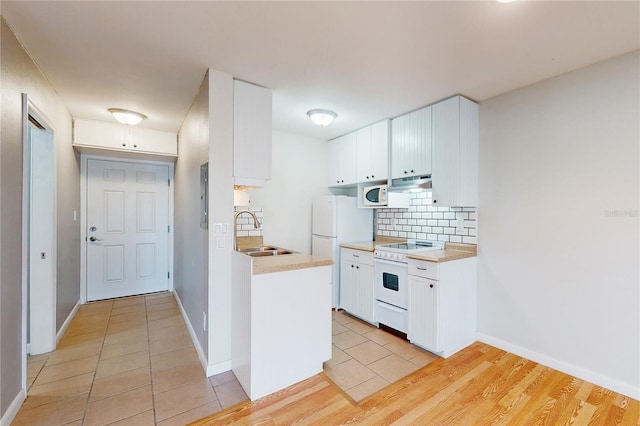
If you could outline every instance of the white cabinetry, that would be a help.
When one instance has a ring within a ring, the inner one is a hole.
[[[443,357],[447,357],[467,346],[475,341],[476,323],[476,257],[438,263],[409,259],[408,263],[408,338],[411,342]]]
[[[330,170],[329,181],[329,186],[344,186],[353,185],[357,182],[356,175],[356,164],[357,142],[356,133],[351,133],[329,141]]]
[[[244,82],[235,80],[234,85],[234,182],[237,185],[261,187],[271,178],[272,162],[272,95],[268,89]]]
[[[260,260],[234,251],[231,258],[234,281],[231,315],[232,338],[231,343],[232,370],[250,399],[255,400],[306,379],[321,372],[325,361],[331,359],[331,265],[259,274],[254,273],[255,262]]]
[[[431,152],[432,150],[431,107],[426,107],[421,109],[396,118],[391,121],[391,178],[393,179],[414,176],[419,176],[431,174],[432,170],[432,161]]]
[[[373,253],[371,252],[341,248],[340,277],[340,307],[349,313],[371,323],[374,323],[374,300],[373,287],[374,283],[373,270]]]
[[[456,96],[432,105],[433,149],[433,173],[432,177],[433,193],[433,203],[445,206],[477,206],[478,168],[478,104],[460,96]]]
[[[133,157],[139,157],[146,154],[146,158],[158,158],[169,157],[175,159],[177,155],[177,134],[175,133],[92,120],[76,118],[74,122],[73,133],[73,146],[81,152],[89,154],[103,154],[107,151]]]
[[[389,119],[356,131],[357,149],[357,163],[356,165],[358,182],[366,182],[382,180],[387,180],[388,174],[388,158],[389,136]]]

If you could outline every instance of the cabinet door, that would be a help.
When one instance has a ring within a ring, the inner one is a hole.
[[[388,162],[389,140],[389,119],[372,125],[371,128],[371,142],[370,146],[371,156],[371,172],[373,180],[386,180],[388,177]]]
[[[431,132],[431,107],[426,107],[421,109],[397,118],[392,121],[391,160],[391,171],[392,179],[428,174],[431,174],[431,143],[432,139]]]
[[[357,142],[356,133],[351,133],[335,139],[329,142],[330,170],[329,186],[339,186],[354,185],[356,182],[356,166]]]
[[[177,134],[169,132],[142,128],[134,127],[130,129],[130,141],[129,148],[134,151],[171,155],[177,155]]]
[[[411,142],[410,121],[411,123],[410,113],[396,118],[391,121],[392,130],[391,147],[391,175],[392,179],[405,177],[410,169],[410,146]]]
[[[272,117],[272,95],[268,89],[240,81],[234,80],[234,177],[239,178],[265,180],[271,180]]]
[[[357,145],[356,133],[351,133],[345,136],[341,148],[341,159],[340,168],[341,182],[343,179],[345,185],[352,185],[357,182],[356,173]]]
[[[408,278],[408,298],[409,302],[408,313],[408,337],[411,342],[432,351],[437,352],[440,350],[438,346],[437,325],[437,305],[438,281],[409,275]]]
[[[457,96],[433,105],[432,119],[433,119],[433,196],[434,203],[445,206],[477,206],[478,144],[478,104],[463,97]]]
[[[357,309],[356,300],[356,273],[355,264],[348,257],[342,256],[340,264],[340,307],[350,313],[356,314]]]
[[[340,137],[332,140],[328,142],[329,146],[329,177],[328,186],[336,186],[340,185],[340,168],[341,164],[340,153],[340,144],[344,137]]]
[[[374,296],[373,291],[374,283],[373,266],[358,263],[354,263],[356,267],[356,292],[355,296],[356,302],[356,310],[355,314],[364,320],[372,323],[374,320]]]
[[[129,134],[130,126],[121,125],[117,124],[91,120],[75,119],[73,131],[73,145],[102,148],[124,150],[128,150]]]
[[[459,129],[459,97],[454,97],[433,105],[433,184],[433,199],[440,205],[446,206],[457,205],[456,189],[458,185]]]
[[[416,176],[419,175],[431,174],[432,170],[432,130],[431,126],[432,122],[431,111],[431,107],[427,107],[411,113],[411,132],[413,135],[411,149],[410,175]]]
[[[371,125],[357,131],[356,134],[357,147],[356,151],[357,161],[356,159],[357,179],[358,182],[365,182],[373,180],[372,159],[372,130]]]

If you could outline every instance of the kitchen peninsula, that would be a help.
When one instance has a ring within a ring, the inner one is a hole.
[[[234,282],[232,290],[233,313],[232,318],[232,369],[238,380],[252,401],[310,377],[322,371],[323,363],[331,358],[331,269],[332,261],[314,256],[296,253],[272,256],[252,257],[242,252],[233,252],[232,262]]]

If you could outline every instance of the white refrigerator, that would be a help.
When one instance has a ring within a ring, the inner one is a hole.
[[[332,272],[332,306],[336,309],[340,307],[339,303],[340,285],[339,281],[340,265],[340,256],[339,245],[346,242],[369,241],[373,240],[373,209],[357,208],[357,198],[340,195],[330,195],[314,197],[312,213],[312,255],[330,259],[334,261]]]

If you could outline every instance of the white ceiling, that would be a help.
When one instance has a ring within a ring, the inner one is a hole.
[[[141,126],[177,132],[209,66],[273,90],[274,129],[328,139],[383,119],[393,117],[458,93],[479,101],[528,84],[640,48],[640,2],[516,2],[504,4],[493,1],[453,2],[336,2],[90,1],[2,1],[2,14],[61,97],[73,116],[111,121],[107,107],[131,108],[150,117]],[[339,117],[329,128],[318,128],[307,119],[306,111],[313,108],[333,109]]]

